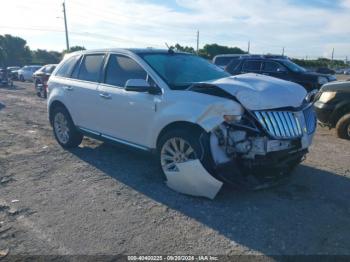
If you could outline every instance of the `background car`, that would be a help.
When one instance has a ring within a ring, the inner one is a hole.
[[[316,101],[314,105],[315,110],[317,114],[318,121],[322,124],[331,128],[336,128],[336,130],[338,137],[346,139],[350,139],[350,81],[339,81],[324,85],[317,96]]]
[[[286,57],[282,56],[256,55],[250,56],[242,56],[237,59],[233,59],[226,67],[226,71],[233,75],[236,75],[246,73],[255,73],[260,74],[267,75],[285,80],[291,81],[297,83],[301,85],[308,91],[315,89],[319,89],[323,85],[329,82],[337,80],[335,76],[327,74],[322,74],[308,71],[304,68],[296,64],[290,60]]]
[[[320,67],[322,68],[317,68],[315,71],[315,72],[323,74],[328,74],[333,75],[337,72],[336,71],[326,67]]]
[[[4,86],[13,87],[13,83],[10,70],[2,68],[0,68],[0,86]]]
[[[7,71],[8,69],[12,78],[12,80],[17,80],[18,78],[18,70],[22,67],[16,66],[9,66],[11,67],[7,67]]]
[[[58,65],[54,64],[49,64],[42,67],[38,70],[34,72],[33,77],[33,82],[35,87],[36,93],[39,97],[47,98],[47,83],[49,78],[56,67]]]
[[[43,66],[37,65],[32,65],[28,66],[25,66],[21,68],[18,72],[18,79],[23,82],[26,81],[32,81],[33,73],[42,67]]]

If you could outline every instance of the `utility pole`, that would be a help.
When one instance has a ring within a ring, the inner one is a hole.
[[[248,42],[248,48],[247,52],[249,55],[250,51],[250,39]]]
[[[69,45],[69,40],[68,35],[67,20],[66,15],[65,0],[62,5],[63,5],[64,22],[65,28],[66,44],[66,46],[68,52],[70,48]]]
[[[199,30],[197,30],[197,39],[196,50],[197,56],[199,52]]]
[[[333,61],[334,59],[334,47],[332,50],[332,56],[331,60]]]
[[[282,52],[282,56],[284,56],[285,51],[285,47],[283,47]]]

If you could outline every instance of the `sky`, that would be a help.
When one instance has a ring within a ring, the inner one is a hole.
[[[216,43],[222,45],[237,46],[246,51],[249,40],[251,44],[251,53],[269,53],[280,54],[285,46],[285,55],[302,58],[330,57],[334,48],[334,58],[341,59],[350,58],[350,0],[66,0],[67,17],[70,45],[81,45],[88,49],[116,47],[146,47],[165,48],[165,43],[172,45],[179,44],[195,47],[197,30],[200,32],[200,48],[205,44]],[[0,0],[0,7],[2,11],[0,17],[0,34],[11,34],[25,38],[31,49],[42,49],[62,51],[65,47],[64,22],[62,8],[62,0]]]

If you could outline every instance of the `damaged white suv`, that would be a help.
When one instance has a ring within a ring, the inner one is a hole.
[[[66,57],[52,74],[48,83],[48,107],[49,117],[57,142],[65,148],[75,147],[80,144],[84,134],[98,139],[121,143],[140,149],[156,153],[168,186],[180,192],[193,195],[214,198],[224,183],[250,188],[260,188],[274,183],[284,177],[297,165],[301,162],[308,151],[316,126],[316,119],[309,97],[304,88],[294,83],[262,75],[250,74],[231,76],[218,67],[195,55],[175,52],[171,50],[137,49],[110,49],[78,52]]]

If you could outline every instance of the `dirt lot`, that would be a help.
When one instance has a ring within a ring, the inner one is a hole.
[[[112,146],[90,139],[85,139],[81,147],[69,152],[60,148],[54,140],[47,120],[46,101],[35,96],[32,84],[17,83],[16,89],[0,89],[0,252],[12,254],[52,255],[75,254],[192,254],[254,254],[277,255],[310,254],[350,254],[350,142],[336,138],[333,131],[319,128],[307,160],[297,168],[289,182],[276,188],[257,192],[241,192],[225,188],[214,201],[186,196],[174,192],[165,186],[151,156],[123,147]]]

